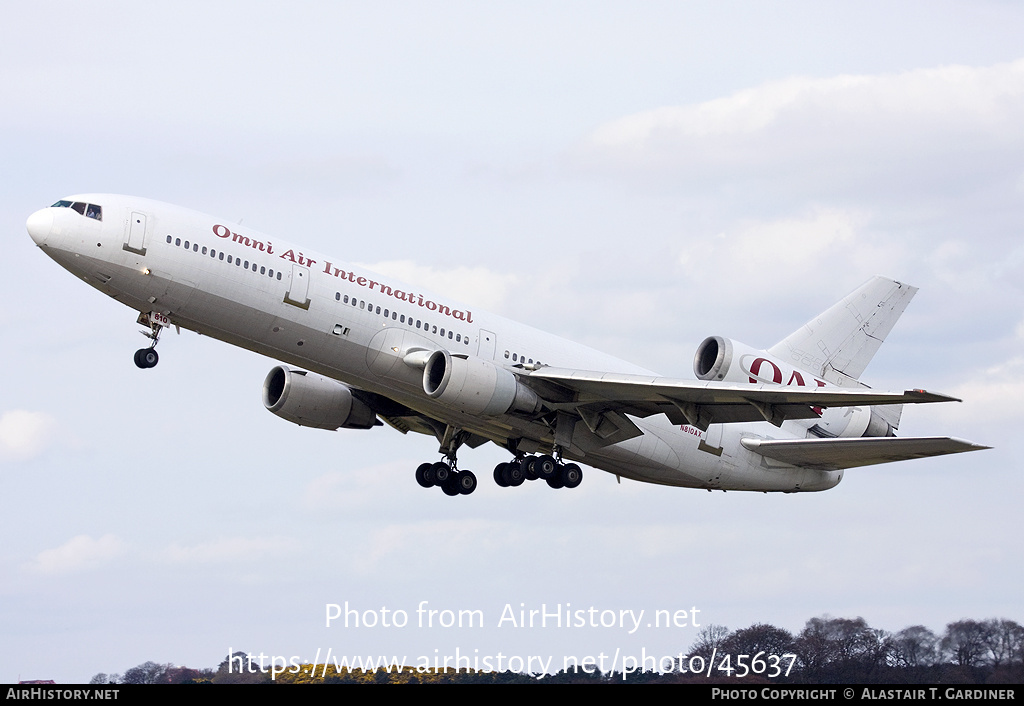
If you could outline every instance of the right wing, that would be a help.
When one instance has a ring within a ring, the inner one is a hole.
[[[545,404],[555,410],[578,414],[595,434],[614,443],[632,423],[622,415],[626,414],[641,418],[664,413],[673,424],[686,424],[705,431],[713,423],[767,421],[777,426],[790,419],[811,419],[820,417],[820,408],[960,401],[956,398],[920,390],[909,390],[902,392],[875,391],[866,388],[794,387],[765,384],[735,384],[685,380],[644,375],[608,373],[544,367],[528,373],[520,373],[520,380],[532,387],[545,399]]]

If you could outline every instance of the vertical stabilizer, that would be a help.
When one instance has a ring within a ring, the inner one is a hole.
[[[810,372],[831,383],[842,386],[858,386],[861,375],[917,291],[916,287],[881,277],[874,277],[842,300],[769,349],[772,355]]]

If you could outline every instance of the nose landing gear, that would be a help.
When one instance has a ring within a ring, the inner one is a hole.
[[[159,361],[159,356],[155,350],[162,328],[172,325],[166,315],[158,312],[143,313],[138,316],[137,323],[149,328],[149,331],[139,332],[153,341],[149,347],[140,349],[134,354],[134,361],[137,367],[144,369],[155,367]]]
[[[134,361],[137,367],[144,369],[155,367],[155,366],[159,361],[159,356],[153,347],[140,349],[134,354]]]

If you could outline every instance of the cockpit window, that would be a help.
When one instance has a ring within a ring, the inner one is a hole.
[[[73,202],[65,200],[60,200],[51,206],[58,208],[70,208],[82,215],[102,222],[102,206],[80,202]]]

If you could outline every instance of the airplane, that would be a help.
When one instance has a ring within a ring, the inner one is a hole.
[[[269,411],[295,424],[322,429],[369,429],[386,424],[403,433],[414,432],[435,436],[442,459],[420,463],[413,476],[423,488],[438,487],[448,496],[468,495],[478,487],[475,473],[458,467],[458,451],[492,442],[511,454],[491,473],[498,487],[518,487],[528,480],[544,480],[551,488],[575,488],[583,481],[582,464],[636,481],[700,489],[795,493],[833,489],[848,468],[990,448],[951,437],[895,437],[904,404],[960,401],[920,389],[893,392],[871,390],[859,378],[918,289],[877,276],[776,344],[764,350],[716,335],[700,343],[693,362],[697,381],[665,377],[612,356],[206,214],[147,199],[109,194],[80,194],[61,199],[27,218],[27,232],[46,255],[93,287],[133,309],[152,344],[135,352],[135,365],[146,370],[158,364],[157,343],[166,327],[191,330],[281,361],[263,382],[263,403]]]

